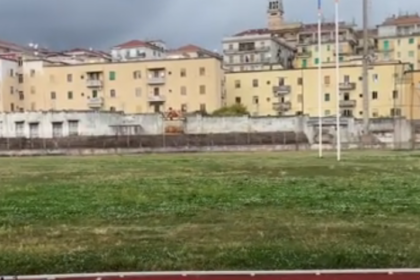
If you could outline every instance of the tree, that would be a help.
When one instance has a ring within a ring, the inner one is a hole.
[[[249,115],[249,113],[247,109],[244,105],[240,104],[236,104],[229,106],[225,106],[221,108],[214,111],[212,115],[215,116],[238,116]]]

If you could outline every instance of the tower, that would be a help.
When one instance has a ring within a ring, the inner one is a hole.
[[[269,0],[267,12],[268,28],[270,30],[276,30],[281,29],[283,22],[284,9],[283,6],[283,0]]]

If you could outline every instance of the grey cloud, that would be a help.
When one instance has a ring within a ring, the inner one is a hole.
[[[216,49],[223,36],[231,35],[244,29],[265,27],[265,0],[213,0],[209,1],[197,0],[74,0],[70,1],[60,0],[0,0],[0,38],[23,44],[34,42],[54,48],[62,49],[77,46],[106,48],[130,39],[163,39],[171,46],[177,46],[186,43],[193,43]],[[388,1],[370,0],[372,4],[371,14],[374,24],[388,15],[402,11],[409,11],[420,10],[420,0],[410,0]],[[310,22],[316,20],[316,0],[285,0],[286,18],[291,21],[301,21]],[[349,21],[353,19],[360,23],[361,17],[361,0],[340,0],[340,17]],[[333,6],[334,0],[323,0],[325,19],[333,20]]]

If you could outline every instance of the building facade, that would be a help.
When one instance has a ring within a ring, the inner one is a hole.
[[[318,107],[318,93],[317,68],[303,68],[291,70],[273,70],[233,73],[226,74],[226,82],[228,95],[227,102],[231,104],[239,103],[245,105],[250,113],[255,116],[280,115],[284,116],[305,114],[311,116],[319,116]],[[413,92],[405,73],[409,68],[409,64],[399,63],[380,63],[372,66],[369,71],[370,95],[370,113],[372,118],[393,116],[420,117],[419,113],[413,109],[419,100],[413,98]],[[337,98],[339,99],[339,115],[358,118],[363,118],[362,69],[360,64],[349,65],[340,68],[340,96],[337,97],[335,69],[334,67],[325,67],[322,71],[322,116],[333,116],[337,114]]]
[[[221,107],[223,103],[224,93],[223,87],[224,75],[220,59],[212,57],[197,57],[199,58],[167,59],[112,63],[96,63],[68,65],[58,65],[49,63],[43,60],[31,60],[23,61],[23,65],[19,66],[18,62],[2,60],[2,94],[1,103],[3,111],[72,110],[123,111],[127,113],[149,113],[174,111],[185,112],[203,111],[210,112]],[[13,77],[9,77],[12,70],[18,75]]]
[[[227,70],[232,72],[243,71],[261,70],[268,65],[276,65],[283,69],[289,69],[293,68],[293,63],[295,51],[295,48],[282,39],[270,34],[259,34],[255,35],[249,35],[228,37],[223,39],[223,44],[224,64]]]
[[[420,47],[419,49],[420,41],[420,16],[416,15],[404,15],[402,16],[393,16],[385,20],[382,24],[378,26],[378,50],[377,50],[379,59],[384,61],[397,60],[410,63],[412,70],[420,69]]]

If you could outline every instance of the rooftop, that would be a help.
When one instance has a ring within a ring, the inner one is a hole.
[[[385,21],[381,24],[378,26],[396,26],[407,25],[420,24],[420,16],[417,14],[408,14],[406,15],[400,15],[398,16],[394,15],[385,19]]]

